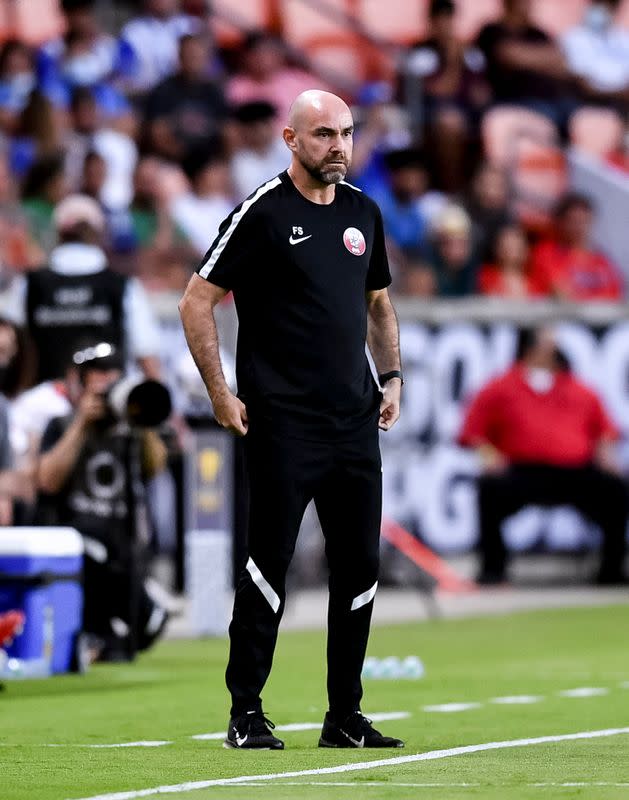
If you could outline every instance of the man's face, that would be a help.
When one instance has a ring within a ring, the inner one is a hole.
[[[275,137],[275,127],[273,118],[266,120],[259,120],[242,126],[243,140],[246,146],[254,150],[267,150],[271,145]]]
[[[104,395],[109,389],[122,375],[121,369],[111,368],[106,370],[96,369],[86,369],[83,376],[83,391],[98,395]]]
[[[349,109],[339,111],[327,111],[313,112],[287,140],[294,144],[291,148],[304,169],[316,180],[325,184],[336,184],[344,180],[351,164],[353,145],[353,120]],[[289,127],[286,131],[294,131]]]
[[[420,165],[410,165],[393,170],[391,174],[391,185],[393,192],[398,199],[403,202],[408,202],[420,198],[426,191],[428,187],[428,178],[425,170]]]

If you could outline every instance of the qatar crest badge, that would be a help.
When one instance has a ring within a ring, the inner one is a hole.
[[[359,256],[364,255],[366,248],[366,244],[364,235],[360,230],[354,227],[349,227],[344,231],[343,238],[344,244],[348,251],[354,255]]]

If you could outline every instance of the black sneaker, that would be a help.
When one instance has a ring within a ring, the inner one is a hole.
[[[378,731],[372,727],[371,721],[360,712],[356,711],[348,717],[343,723],[339,725],[332,722],[328,713],[325,718],[318,747],[337,748],[404,748],[404,742],[398,739],[384,736]]]
[[[276,727],[270,720],[266,718],[262,711],[252,711],[230,719],[224,747],[229,748],[242,749],[277,750],[284,749],[284,742],[273,735],[270,731]]]

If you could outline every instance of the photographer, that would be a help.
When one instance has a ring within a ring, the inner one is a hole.
[[[111,410],[112,387],[121,387],[122,367],[120,355],[113,345],[101,343],[73,354],[73,363],[66,372],[67,393],[74,410],[72,414],[52,419],[43,435],[38,472],[40,522],[73,526],[83,535],[85,546],[84,587],[84,630],[94,637],[102,659],[117,660],[149,646],[161,631],[166,619],[166,612],[155,604],[144,588],[150,538],[144,483],[166,467],[166,449],[156,432],[130,423],[128,418],[116,419]],[[154,384],[158,391],[166,392],[159,384]],[[159,397],[149,411],[164,398]]]

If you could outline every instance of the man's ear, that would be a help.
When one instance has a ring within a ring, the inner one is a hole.
[[[287,127],[283,131],[283,138],[288,148],[293,152],[296,148],[296,133],[293,127]]]

